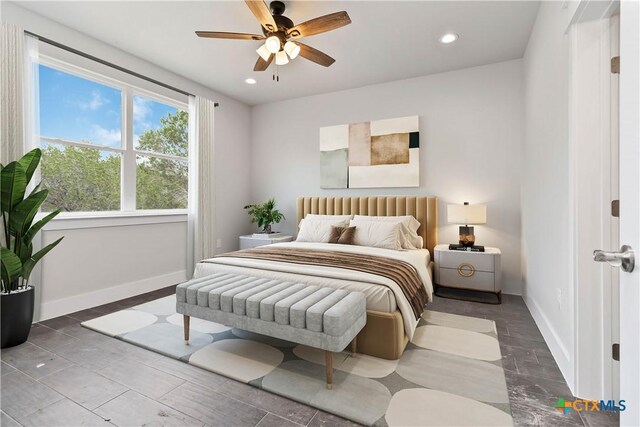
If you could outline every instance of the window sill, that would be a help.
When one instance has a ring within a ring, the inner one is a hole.
[[[160,210],[150,211],[120,212],[122,211],[102,212],[65,212],[60,214],[46,225],[43,230],[47,231],[90,228],[113,227],[142,225],[187,222],[187,210],[170,210],[164,211]],[[45,216],[45,213],[41,213],[35,218],[37,220]]]

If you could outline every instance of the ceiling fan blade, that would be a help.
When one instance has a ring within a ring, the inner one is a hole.
[[[277,32],[277,25],[273,17],[269,8],[263,0],[245,0],[245,2],[251,11],[260,23],[267,31],[272,32]]]
[[[351,23],[350,18],[346,11],[341,11],[315,18],[297,25],[288,30],[287,36],[293,38],[298,38],[305,37],[330,31],[342,27]]]
[[[265,71],[269,66],[273,60],[274,56],[273,54],[269,57],[268,61],[265,61],[262,57],[258,57],[258,59],[254,67],[254,71]]]
[[[320,51],[316,49],[302,43],[296,41],[296,44],[300,46],[300,51],[299,55],[311,61],[323,66],[328,67],[334,63],[335,59]]]
[[[196,31],[196,35],[199,37],[208,38],[227,39],[250,40],[261,40],[265,39],[265,36],[261,35],[244,33],[224,32],[200,31]]]

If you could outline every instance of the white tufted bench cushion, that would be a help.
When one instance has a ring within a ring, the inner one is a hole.
[[[366,324],[366,304],[365,295],[361,293],[278,280],[227,273],[218,273],[189,281],[176,287],[176,310],[185,316],[185,340],[188,340],[189,315],[233,327],[321,349],[327,351],[327,384],[331,386],[331,352],[339,352],[345,349],[350,342],[354,343],[353,353],[355,349],[355,337]]]

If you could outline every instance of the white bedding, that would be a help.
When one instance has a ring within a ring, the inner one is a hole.
[[[225,271],[264,277],[294,280],[322,286],[363,292],[367,298],[367,308],[372,310],[392,312],[399,308],[402,315],[407,335],[411,339],[417,324],[411,306],[399,287],[393,280],[373,274],[333,267],[305,265],[266,260],[226,257],[206,259],[196,265],[194,277],[202,277],[216,272]],[[411,264],[417,271],[425,287],[430,301],[432,300],[433,287],[428,270],[430,260],[429,251],[425,249],[400,251],[362,246],[304,242],[289,242],[272,245],[277,247],[304,248],[319,250],[328,250],[381,256],[401,260]]]

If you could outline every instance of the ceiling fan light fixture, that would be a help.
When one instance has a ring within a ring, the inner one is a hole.
[[[452,33],[446,33],[439,38],[440,42],[444,44],[447,44],[455,42],[459,38],[458,34]]]
[[[284,46],[284,50],[288,55],[291,59],[295,59],[298,55],[300,52],[301,48],[296,43],[289,41],[287,41]]]
[[[266,39],[265,44],[267,50],[271,53],[276,53],[280,50],[281,46],[281,44],[280,39],[276,36],[271,36]]]
[[[284,65],[288,63],[289,61],[287,54],[284,50],[277,52],[276,55],[275,61],[276,65]]]
[[[270,52],[266,46],[266,44],[263,44],[261,47],[256,50],[256,51],[259,55],[264,61],[268,61],[272,53]]]

